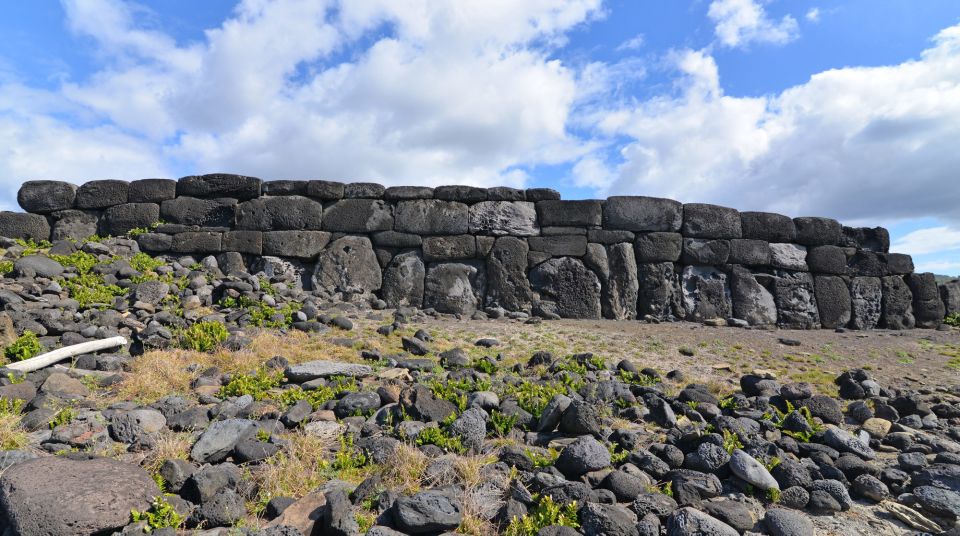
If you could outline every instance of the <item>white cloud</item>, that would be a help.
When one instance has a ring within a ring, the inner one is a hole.
[[[184,44],[145,22],[152,14],[117,0],[63,0],[69,30],[94,42],[99,69],[86,78],[66,81],[57,91],[38,92],[6,78],[0,81],[0,145],[8,156],[0,166],[0,181],[11,190],[27,178],[57,178],[80,181],[103,177],[229,171],[260,175],[266,178],[332,178],[346,180],[378,180],[388,184],[503,183],[521,186],[528,179],[521,166],[570,161],[589,147],[566,130],[571,111],[580,94],[577,71],[548,56],[571,28],[604,15],[599,0],[551,0],[462,2],[449,0],[242,0],[221,26],[207,30],[199,41]]]
[[[818,7],[813,7],[805,13],[804,17],[807,21],[815,23],[820,21],[821,11]]]
[[[778,22],[770,19],[761,4],[756,0],[713,0],[708,9],[708,16],[715,24],[715,34],[720,43],[724,46],[733,48],[746,46],[753,42],[760,43],[783,44],[796,39],[798,35],[798,28],[797,21],[789,15],[785,16]]]
[[[645,38],[643,34],[637,34],[637,35],[625,41],[618,45],[616,49],[617,51],[636,50],[642,48],[645,42]]]
[[[952,228],[948,226],[939,226],[921,229],[910,232],[896,240],[891,247],[897,251],[914,255],[918,255],[955,250],[960,250],[960,229]]]
[[[919,273],[930,272],[935,274],[950,275],[956,276],[960,274],[960,261],[936,261],[924,262],[923,261],[915,263],[915,272]]]
[[[606,158],[611,173],[602,192],[610,194],[638,193],[718,203],[753,210],[777,210],[793,215],[827,215],[847,220],[890,221],[916,217],[938,217],[944,221],[960,221],[960,188],[956,188],[960,157],[955,142],[960,136],[960,25],[941,31],[919,59],[889,66],[835,69],[817,74],[805,83],[776,94],[750,98],[727,95],[721,90],[717,65],[705,51],[684,51],[673,54],[672,63],[679,73],[678,91],[635,104],[620,105],[594,117],[596,128],[607,137],[623,136],[631,140],[618,148],[617,158]]]

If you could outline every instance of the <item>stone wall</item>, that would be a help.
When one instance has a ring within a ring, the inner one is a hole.
[[[25,213],[0,212],[0,236],[56,240],[135,232],[140,249],[158,255],[214,255],[251,262],[263,257],[281,257],[311,268],[310,284],[330,292],[376,294],[390,306],[413,306],[466,315],[482,310],[530,311],[547,317],[684,320],[739,319],[739,323],[797,328],[936,328],[947,314],[960,308],[960,282],[938,286],[932,274],[915,274],[910,256],[889,252],[889,235],[884,228],[850,228],[830,218],[788,216],[647,197],[614,197],[604,200],[563,200],[551,189],[478,188],[466,186],[384,188],[378,184],[319,181],[263,181],[253,177],[219,174],[185,177],[179,180],[92,181],[79,186],[57,181],[28,181],[19,189],[18,200]]]

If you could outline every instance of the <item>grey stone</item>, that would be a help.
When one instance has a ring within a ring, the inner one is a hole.
[[[667,536],[740,536],[736,529],[707,514],[690,507],[682,507],[671,513],[667,520]]]
[[[494,201],[522,201],[526,200],[525,192],[524,190],[503,186],[493,187],[487,189],[487,200]]]
[[[232,198],[201,199],[187,196],[179,196],[174,199],[163,201],[160,206],[160,217],[168,223],[217,227],[230,227],[233,223],[237,200]]]
[[[395,186],[389,187],[384,191],[383,198],[388,201],[401,201],[419,199],[433,199],[433,188],[421,186]]]
[[[135,292],[136,300],[154,305],[159,305],[164,298],[169,294],[170,289],[169,285],[161,281],[153,280],[149,280],[137,284]]]
[[[821,323],[815,297],[815,292],[812,275],[804,272],[792,273],[785,272],[779,277],[775,278],[773,292],[774,298],[778,311],[778,325],[783,328],[794,329],[814,329],[819,327]]]
[[[420,199],[408,201],[402,201],[397,204],[395,211],[394,229],[401,232],[424,235],[460,235],[468,233],[468,206],[462,203],[430,199]]]
[[[467,409],[460,414],[449,427],[448,432],[453,435],[460,438],[464,447],[473,449],[479,452],[486,435],[486,413],[480,408],[473,407]]]
[[[291,382],[298,383],[302,383],[320,378],[328,378],[334,376],[340,376],[361,377],[371,375],[373,371],[369,366],[360,364],[323,360],[315,360],[286,367],[284,373],[285,377]]]
[[[320,203],[306,197],[291,195],[280,197],[264,197],[243,202],[238,205],[236,211],[236,229],[241,230],[274,231],[279,230],[321,230],[323,209]]]
[[[885,253],[889,251],[890,243],[889,231],[882,227],[876,227],[872,228],[862,227],[855,228],[843,226],[842,229],[841,241],[840,245],[847,247],[852,247],[858,249],[863,249],[880,253]]]
[[[561,198],[558,191],[548,188],[531,188],[525,190],[525,199],[528,201],[535,202],[547,200],[558,200]]]
[[[177,253],[220,253],[222,245],[222,233],[216,232],[184,232],[175,234],[171,244],[171,251]]]
[[[473,235],[467,234],[462,235],[446,236],[437,236],[427,237],[423,239],[422,247],[424,259],[428,262],[448,260],[460,260],[473,258],[477,255],[476,244],[476,239]]]
[[[784,243],[793,242],[796,237],[796,228],[792,219],[784,215],[762,212],[740,212],[742,234],[742,238]]]
[[[471,204],[488,200],[487,189],[464,185],[445,185],[434,188],[434,198],[444,200],[461,202]]]
[[[952,490],[931,486],[919,486],[913,489],[913,493],[919,502],[923,509],[935,515],[944,517],[955,520],[960,517],[960,494],[956,490]]]
[[[586,473],[604,468],[610,465],[610,453],[606,447],[592,436],[586,435],[578,438],[563,448],[555,463],[555,467],[568,478],[575,479]]]
[[[770,264],[771,254],[769,243],[763,240],[747,239],[734,239],[729,241],[730,246],[729,263],[753,266],[765,266]]]
[[[741,449],[735,449],[731,455],[729,465],[732,473],[743,480],[756,487],[763,490],[780,489],[778,482],[761,463]]]
[[[596,275],[585,266],[580,260],[569,257],[561,257],[546,261],[533,269],[529,276],[532,288],[540,294],[541,299],[551,300],[556,304],[557,314],[565,318],[600,318],[600,282]]]
[[[571,403],[563,414],[559,423],[559,431],[568,435],[599,434],[601,427],[601,417],[596,407],[592,404],[588,402],[576,400]]]
[[[727,284],[727,275],[716,268],[703,266],[685,266],[681,275],[681,294],[683,310],[686,320],[699,321],[712,318],[727,318],[731,316],[732,311],[729,288]]]
[[[13,262],[13,274],[18,277],[35,277],[54,278],[62,275],[64,271],[64,267],[54,260],[44,255],[28,255]]]
[[[806,515],[801,512],[780,508],[767,510],[763,520],[764,524],[771,536],[809,536],[815,534],[814,526],[812,522]]]
[[[526,273],[528,261],[527,257],[529,249],[527,243],[521,239],[513,237],[498,237],[486,260],[486,274],[487,282],[485,302],[486,307],[501,307],[509,311],[521,311],[529,308],[532,298],[532,293]]]
[[[916,327],[921,328],[936,328],[942,323],[946,313],[945,307],[942,301],[934,274],[930,273],[913,273],[905,276],[904,278],[913,296],[912,308]]]
[[[343,292],[373,292],[380,289],[382,284],[382,275],[378,261],[368,237],[346,236],[332,242],[318,255],[312,281],[315,288],[325,288]]]
[[[72,459],[65,456],[50,456],[20,462],[6,469],[0,479],[0,508],[4,513],[7,531],[24,536],[68,536],[107,533],[117,530],[129,523],[131,510],[147,511],[152,500],[160,491],[148,473],[138,466],[106,458]]]
[[[806,258],[806,262],[810,271],[827,274],[840,275],[844,275],[848,273],[847,254],[845,249],[837,246],[815,246],[808,249]]]
[[[366,391],[368,392],[352,392],[348,393],[338,400],[334,408],[334,413],[338,419],[343,419],[355,415],[367,415],[380,408],[381,403],[378,393]]]
[[[329,243],[331,236],[330,232],[305,230],[293,230],[289,231],[277,231],[263,232],[261,237],[263,255],[269,256],[292,257],[306,259],[311,259],[317,257]]]
[[[587,232],[588,242],[608,245],[623,242],[633,242],[638,235],[630,231],[620,230],[594,229],[589,229]],[[677,255],[679,255],[679,244],[677,247]]]
[[[381,247],[394,248],[403,248],[420,247],[423,241],[420,235],[415,234],[403,233],[395,231],[382,231],[371,234],[374,245]]]
[[[312,180],[307,183],[307,195],[324,201],[341,200],[344,196],[345,185],[339,182],[320,180]]]
[[[683,218],[683,206],[675,200],[650,197],[634,196],[615,196],[607,199],[603,204],[603,226],[607,229],[616,229],[632,231],[655,231],[676,232],[680,231]]]
[[[816,300],[821,323],[824,328],[833,329],[846,326],[850,322],[852,311],[852,301],[847,283],[841,278],[837,276],[830,276],[816,275],[814,279]]]
[[[680,259],[683,243],[682,235],[678,233],[662,232],[652,232],[648,233],[637,234],[634,247],[637,263],[643,263],[675,262]]]
[[[829,218],[815,217],[798,217],[793,220],[796,227],[797,235],[795,241],[796,243],[808,246],[833,245],[839,244],[842,229],[840,224],[835,220]]]
[[[227,419],[213,422],[203,433],[194,444],[191,450],[190,456],[192,460],[202,463],[223,461],[230,454],[237,443],[252,436],[256,431],[256,423],[246,419]]]
[[[349,183],[344,185],[344,198],[363,198],[374,199],[383,197],[386,188],[381,184],[369,182],[356,182],[354,183]]]
[[[198,516],[205,521],[210,526],[231,526],[241,519],[246,515],[246,508],[243,498],[233,489],[227,488],[221,490],[209,500],[200,505],[197,511]]]
[[[760,326],[775,325],[777,320],[777,310],[773,296],[764,286],[759,283],[753,274],[742,268],[735,268],[730,275],[730,284],[732,308],[734,318],[745,320],[751,325]]]
[[[715,205],[699,203],[689,203],[683,205],[683,218],[682,233],[685,238],[733,239],[742,237],[740,213],[734,209]]]
[[[128,199],[129,183],[121,180],[94,180],[82,184],[77,190],[74,204],[77,209],[100,209],[116,205],[127,203]]]
[[[867,330],[876,327],[881,317],[882,305],[882,287],[880,278],[872,277],[855,277],[850,280],[851,310],[851,319],[849,324],[852,329]]]
[[[541,226],[600,226],[602,221],[602,202],[597,200],[573,200],[567,201],[551,200],[537,202],[536,207]]]
[[[913,298],[912,293],[902,276],[887,276],[882,278],[882,308],[880,325],[888,329],[912,329],[915,325],[915,319],[913,313]]]
[[[862,250],[858,250],[853,255],[848,258],[848,274],[856,276],[881,277],[888,275],[885,263],[878,253]]]
[[[945,307],[945,315],[949,315],[960,312],[960,279],[956,279],[939,285],[939,290],[942,301]]]
[[[31,180],[23,183],[18,191],[17,198],[18,203],[23,210],[30,213],[44,214],[73,208],[76,195],[77,186],[61,181],[39,180]]]
[[[138,246],[142,251],[155,253],[166,252],[170,250],[172,245],[173,236],[168,234],[154,233],[145,233],[140,235],[136,238]]]
[[[50,216],[52,223],[52,228],[47,237],[42,239],[49,239],[54,242],[61,240],[83,240],[99,233],[99,215],[96,211],[73,210],[65,210],[52,213]]]
[[[325,208],[323,215],[323,230],[352,233],[366,233],[393,229],[394,219],[391,205],[382,200],[374,199],[352,198],[338,201]]]
[[[393,517],[397,527],[409,534],[433,534],[457,528],[463,520],[463,507],[457,499],[444,492],[428,490],[420,492],[408,497],[398,497],[392,508]]]
[[[176,192],[177,196],[187,196],[201,198],[233,198],[241,201],[260,197],[262,180],[252,177],[229,174],[208,174],[200,176],[191,176],[180,178],[177,182]]]
[[[235,252],[254,255],[261,255],[263,252],[263,234],[259,231],[244,231],[230,231],[223,233],[222,240],[222,250],[226,252]]]
[[[545,405],[537,424],[536,431],[541,432],[551,432],[555,430],[563,415],[570,405],[572,401],[569,397],[561,394],[557,394],[552,397],[549,402]]]
[[[824,433],[824,442],[829,446],[841,452],[848,452],[856,455],[866,460],[871,460],[875,457],[875,453],[867,444],[843,429],[836,427],[828,427]]]
[[[539,234],[535,204],[530,202],[512,201],[481,201],[469,207],[469,228],[471,233],[499,236],[505,235],[518,236],[535,236]]]
[[[148,227],[160,220],[161,207],[153,203],[127,203],[108,207],[100,219],[100,234],[114,236],[126,235],[131,229]]]
[[[678,277],[675,272],[673,263],[664,262],[662,263],[644,263],[637,266],[638,293],[637,314],[639,318],[650,316],[660,320],[666,319],[676,314],[680,307],[680,293]]]
[[[808,266],[806,262],[807,252],[806,248],[800,245],[789,243],[771,243],[769,246],[771,255],[770,264],[772,267],[786,270],[799,271],[808,271]]]
[[[114,440],[123,443],[134,443],[142,441],[148,436],[158,433],[166,427],[166,418],[158,410],[141,408],[115,414],[111,419],[110,434]]]
[[[885,264],[885,273],[889,275],[906,275],[914,272],[914,265],[911,255],[896,253],[879,253],[878,256]]]
[[[33,241],[49,240],[51,237],[51,228],[46,218],[38,214],[20,213],[4,211],[0,213],[0,236],[16,239],[35,240]]]
[[[424,308],[432,308],[442,313],[469,315],[476,311],[485,292],[485,273],[481,266],[475,263],[439,263],[430,265],[427,272],[424,289]]]
[[[633,319],[637,317],[637,306],[639,289],[638,270],[633,247],[630,243],[622,243],[606,247],[606,259],[609,270],[609,274],[602,288],[601,301],[603,317],[620,320]]]
[[[301,180],[292,180],[282,179],[280,180],[274,180],[264,181],[261,187],[262,195],[267,196],[286,196],[297,195],[304,196],[308,195],[308,182]]]
[[[637,517],[635,513],[622,506],[614,504],[613,505],[588,502],[580,509],[579,514],[583,534],[592,534],[610,536],[639,536],[637,525]]]
[[[423,303],[425,272],[425,267],[419,252],[411,251],[394,256],[383,273],[383,280],[381,292],[381,296],[388,306],[394,308],[408,306],[421,307]]]
[[[171,179],[152,178],[133,181],[129,184],[128,193],[128,202],[133,203],[159,203],[176,197],[176,181]]]
[[[587,240],[585,236],[577,235],[561,235],[557,236],[532,237],[527,240],[531,251],[543,252],[553,257],[570,256],[574,256],[578,257],[586,254]]]
[[[683,238],[683,251],[681,259],[683,264],[704,265],[721,265],[727,263],[730,252],[730,241],[726,240],[703,239],[691,238]]]
[[[854,479],[852,490],[857,495],[871,500],[876,502],[880,502],[888,498],[890,494],[886,485],[881,481],[875,477],[869,474],[861,474]]]

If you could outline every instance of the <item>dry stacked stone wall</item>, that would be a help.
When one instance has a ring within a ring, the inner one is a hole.
[[[143,252],[171,255],[218,255],[222,265],[244,267],[274,256],[308,269],[307,284],[334,293],[376,295],[392,307],[413,306],[468,316],[479,310],[529,311],[546,317],[681,320],[728,319],[732,323],[800,328],[936,328],[947,314],[960,310],[960,281],[938,286],[931,273],[914,273],[911,256],[889,252],[889,235],[884,228],[851,228],[829,218],[788,216],[649,197],[611,197],[605,200],[563,200],[551,189],[480,188],[464,186],[386,188],[378,184],[288,180],[268,181],[239,175],[217,174],[165,179],[91,181],[79,186],[60,181],[27,181],[17,193],[24,213],[0,212],[0,236],[38,240],[82,239],[95,234],[119,236],[137,228],[136,239]]]

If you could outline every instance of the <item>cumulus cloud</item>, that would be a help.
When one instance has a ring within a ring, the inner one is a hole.
[[[908,233],[896,240],[892,245],[895,250],[913,255],[921,255],[938,252],[960,250],[960,229],[952,228],[948,226],[938,226],[915,230]]]
[[[787,14],[779,22],[770,19],[760,2],[756,0],[713,0],[708,9],[708,16],[715,24],[715,34],[720,44],[730,48],[744,47],[752,43],[760,43],[783,44],[793,40],[798,36],[798,25],[796,20]]]
[[[820,21],[821,12],[818,7],[811,8],[805,13],[804,17],[807,21],[815,23]]]
[[[609,137],[626,137],[629,141],[619,147],[615,158],[604,158],[610,174],[602,191],[609,194],[638,193],[716,202],[745,209],[773,209],[794,215],[829,215],[849,221],[893,221],[916,217],[937,217],[949,221],[960,221],[960,188],[956,188],[960,158],[955,142],[960,136],[960,25],[942,30],[919,58],[896,65],[836,69],[816,74],[805,83],[768,96],[746,98],[727,95],[721,89],[716,61],[705,51],[688,50],[675,53],[670,63],[678,74],[677,91],[628,106],[619,106],[596,116],[595,127]]]
[[[151,14],[120,0],[63,0],[69,31],[95,44],[99,70],[84,79],[68,80],[56,91],[38,93],[8,80],[0,81],[0,144],[8,154],[0,166],[0,180],[10,187],[27,178],[58,178],[79,181],[105,176],[131,178],[151,174],[235,171],[272,178],[328,178],[381,181],[388,184],[501,183],[523,186],[526,166],[564,162],[583,155],[585,145],[565,128],[578,93],[578,72],[549,56],[571,28],[603,15],[599,0],[552,0],[460,2],[449,0],[374,0],[363,2],[336,0],[242,0],[220,26],[207,30],[199,41],[184,44],[144,22]],[[25,99],[23,93],[32,91],[43,99]]]

